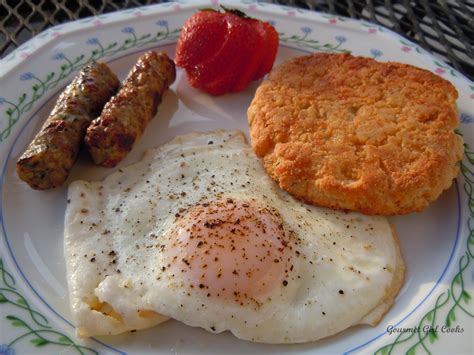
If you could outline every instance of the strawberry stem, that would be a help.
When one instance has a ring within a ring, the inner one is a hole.
[[[252,19],[247,14],[240,10],[235,8],[229,8],[222,5],[219,6],[225,11],[223,12],[231,13],[244,19]]]
[[[219,11],[212,8],[200,8],[199,11],[208,11],[219,12]]]
[[[220,5],[224,13],[230,13],[235,15],[244,19],[253,19],[253,18],[247,15],[247,14],[240,10],[235,8],[229,8],[222,5]],[[202,8],[198,10],[201,11],[211,11],[219,13],[223,13],[221,11],[211,8]]]

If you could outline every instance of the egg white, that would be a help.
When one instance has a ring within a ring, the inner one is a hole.
[[[148,151],[140,162],[112,174],[100,182],[75,181],[70,185],[65,220],[64,244],[72,313],[80,336],[103,335],[150,327],[171,318],[218,333],[228,330],[240,338],[264,343],[292,343],[316,340],[339,332],[355,324],[376,324],[391,305],[402,283],[404,266],[395,234],[386,218],[365,216],[357,213],[346,213],[307,205],[296,200],[281,190],[266,174],[261,164],[247,144],[241,132],[215,131],[181,136],[158,148]],[[286,231],[291,231],[297,240],[292,261],[293,268],[285,285],[280,283],[260,306],[243,305],[216,297],[210,297],[190,287],[175,269],[166,267],[169,263],[167,252],[162,246],[167,245],[178,216],[192,206],[220,198],[230,198],[273,208],[280,214]]]

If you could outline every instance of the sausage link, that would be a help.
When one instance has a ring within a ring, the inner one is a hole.
[[[141,56],[128,75],[119,91],[106,105],[99,118],[95,119],[87,130],[85,141],[87,147],[95,163],[105,167],[115,167],[131,150],[135,142],[143,133],[148,123],[155,115],[164,93],[176,78],[175,63],[164,53],[149,51]]]
[[[93,62],[85,66],[61,94],[54,108],[38,133],[17,162],[16,168],[19,178],[27,183],[34,189],[47,189],[59,186],[65,182],[76,159],[87,128],[93,118],[99,115],[106,102],[117,92],[120,83],[118,79],[105,63]]]

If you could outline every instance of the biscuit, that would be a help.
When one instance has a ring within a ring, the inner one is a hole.
[[[459,171],[459,162],[462,158],[463,139],[453,131],[460,124],[455,104],[458,94],[452,84],[431,72],[405,64],[377,62],[373,59],[342,54],[316,53],[292,59],[275,68],[258,89],[248,111],[252,147],[257,155],[262,158],[267,172],[285,190],[294,196],[312,204],[333,208],[354,210],[369,214],[394,215],[423,210],[452,184]]]

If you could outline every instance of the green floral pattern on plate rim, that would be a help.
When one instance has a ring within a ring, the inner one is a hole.
[[[461,162],[461,171],[464,178],[463,189],[467,196],[469,215],[467,222],[468,234],[463,251],[458,261],[458,271],[451,280],[450,287],[438,294],[433,306],[419,321],[418,328],[427,330],[414,333],[401,333],[390,337],[391,342],[379,348],[374,354],[383,355],[402,351],[412,355],[421,351],[431,353],[431,347],[441,336],[436,326],[452,326],[456,324],[458,312],[462,313],[470,317],[474,317],[468,306],[473,296],[465,287],[465,276],[468,271],[472,271],[474,252],[474,185],[474,152],[466,143],[465,148],[466,163]],[[167,21],[161,20],[156,23],[161,27],[156,33],[137,34],[132,26],[124,27],[121,31],[129,36],[120,43],[114,42],[103,44],[98,37],[89,38],[87,44],[94,46],[90,52],[71,58],[62,53],[58,53],[51,59],[63,61],[58,71],[47,74],[43,77],[29,72],[22,74],[21,80],[32,80],[31,92],[21,94],[16,101],[0,97],[0,105],[5,106],[6,127],[0,131],[0,144],[5,141],[20,118],[34,107],[35,103],[49,91],[56,87],[85,64],[90,61],[114,56],[119,53],[124,53],[133,48],[148,48],[159,43],[173,43],[179,35],[180,28],[170,30]],[[27,300],[15,286],[15,279],[4,267],[3,261],[0,257],[0,305],[10,304],[20,312],[16,315],[8,314],[3,322],[7,322],[11,326],[21,328],[24,333],[0,346],[0,354],[14,354],[14,345],[19,342],[29,340],[34,347],[55,346],[68,347],[80,354],[97,354],[97,350],[77,344],[65,334],[53,329],[46,316],[31,307]],[[310,36],[312,30],[307,27],[301,27],[301,33],[293,34],[279,33],[281,43],[298,48],[313,50],[345,53],[350,51],[343,48],[344,36],[336,37],[334,43],[320,43],[315,36]],[[446,74],[454,78],[463,77],[456,70],[430,57],[435,67],[434,71],[439,75]],[[398,38],[403,52],[414,50],[418,53],[429,56],[424,49],[402,38]],[[361,27],[367,28],[369,34],[387,32],[395,36],[400,37],[383,27],[365,22],[360,22]],[[333,25],[352,20],[339,16],[319,15]],[[272,6],[254,1],[242,0],[241,4],[247,5],[250,12],[260,7]],[[307,13],[303,10],[280,6],[279,10],[289,16]],[[6,58],[4,62],[14,61],[16,57],[28,49],[27,44]],[[95,17],[79,21],[84,23],[93,22],[101,26],[101,20],[106,20],[110,15]],[[123,15],[140,17],[144,8],[122,11]],[[162,8],[173,6],[179,11],[179,5],[187,2],[182,1],[160,5]],[[61,25],[50,30],[50,34],[60,33]],[[375,58],[384,54],[375,48],[372,53]],[[474,85],[469,85],[471,99],[474,99]],[[48,31],[37,36],[42,39],[48,35]],[[443,318],[439,314],[443,309],[446,313]]]

